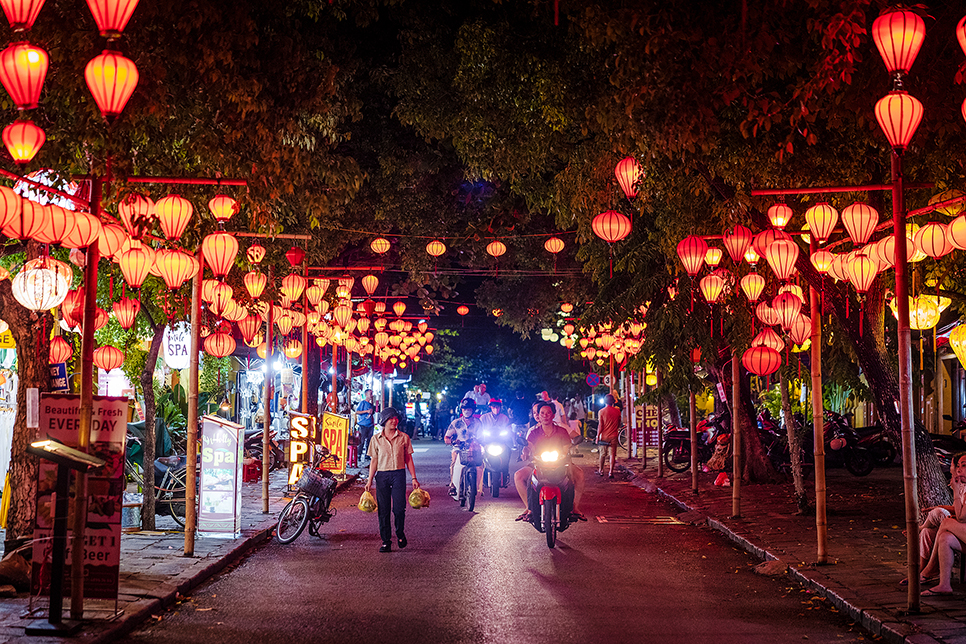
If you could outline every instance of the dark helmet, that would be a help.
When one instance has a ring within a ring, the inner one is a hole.
[[[461,401],[460,405],[460,409],[471,409],[475,411],[477,406],[475,401],[470,398],[466,398]]]

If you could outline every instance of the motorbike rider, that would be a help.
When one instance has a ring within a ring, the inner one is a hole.
[[[547,451],[556,451],[561,454],[568,453],[573,443],[568,429],[555,423],[554,418],[557,409],[551,402],[544,402],[539,404],[537,415],[538,425],[531,430],[527,437],[527,445],[523,450],[523,458],[529,461],[533,454],[538,454]],[[514,476],[515,486],[526,510],[515,520],[520,521],[530,521],[530,514],[527,492],[527,483],[533,472],[533,466],[526,466],[518,469]],[[575,464],[571,462],[568,472],[574,484],[575,491],[572,517],[581,521],[587,521],[586,517],[579,511],[580,504],[585,484],[583,471]]]
[[[467,442],[474,438],[480,429],[480,420],[474,417],[477,405],[473,399],[465,398],[461,401],[459,410],[460,416],[451,422],[444,436],[444,443],[453,446],[451,458],[449,495],[455,496],[457,491],[453,479],[455,465],[459,452],[458,442]],[[479,472],[479,481],[483,472]]]
[[[480,428],[482,432],[489,431],[491,437],[499,437],[501,431],[507,431],[507,437],[504,441],[508,449],[512,448],[511,442],[509,438],[510,432],[510,420],[508,416],[502,412],[502,399],[492,398],[488,403],[490,411],[483,414],[480,418]],[[504,473],[509,476],[508,468]]]

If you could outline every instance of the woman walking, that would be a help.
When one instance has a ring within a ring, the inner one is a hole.
[[[368,454],[371,460],[369,474],[365,489],[369,493],[375,478],[379,527],[382,544],[378,551],[387,553],[392,551],[392,531],[390,523],[390,511],[395,516],[395,531],[399,548],[405,548],[408,542],[405,533],[405,511],[407,500],[405,470],[409,470],[412,477],[413,490],[420,487],[415,475],[412,444],[409,436],[398,430],[400,416],[396,408],[388,407],[382,413],[380,420],[383,430],[371,439]]]

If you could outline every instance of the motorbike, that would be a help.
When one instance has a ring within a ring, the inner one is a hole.
[[[880,425],[875,425],[867,427],[854,429],[859,438],[858,445],[870,451],[877,465],[888,465],[893,463],[899,452],[895,438]]]
[[[260,429],[245,430],[244,447],[244,456],[262,460],[263,445],[262,430]],[[277,438],[277,432],[273,430],[269,434],[269,444],[270,448],[268,458],[269,470],[271,471],[282,466],[285,462],[284,452]]]
[[[557,533],[565,530],[576,520],[572,517],[575,489],[569,475],[570,458],[567,453],[559,453],[555,450],[533,455],[533,472],[528,481],[528,507],[530,511],[530,523],[540,532],[545,534],[548,547],[555,548]]]
[[[510,426],[491,429],[487,428],[480,431],[479,440],[482,446],[483,456],[484,476],[483,485],[489,485],[493,498],[498,498],[501,489],[508,487],[510,480],[509,470],[511,454],[515,441],[515,437]]]
[[[690,468],[691,458],[691,447],[690,430],[686,428],[672,428],[664,434],[663,457],[665,465],[674,472],[684,472]],[[698,464],[706,463],[712,456],[719,437],[729,433],[730,418],[726,413],[712,414],[698,422],[697,429]]]

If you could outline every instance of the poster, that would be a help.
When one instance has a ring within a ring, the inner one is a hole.
[[[327,461],[323,468],[338,474],[345,473],[350,422],[348,417],[325,412],[322,417],[319,442],[321,446],[328,448],[331,453],[338,457],[338,462]]]
[[[89,505],[86,534],[84,595],[88,598],[111,599],[117,598],[119,577],[122,493],[124,489],[124,470],[126,427],[129,401],[125,398],[94,396],[91,435],[90,453],[106,461],[105,465],[90,471],[88,478]],[[32,556],[32,593],[49,593],[54,500],[57,466],[50,461],[40,460],[37,503]],[[43,393],[40,399],[38,438],[51,438],[72,447],[78,447],[80,395]],[[71,541],[69,535],[64,587],[70,588]]]
[[[316,420],[314,416],[289,411],[289,434],[290,438],[287,459],[289,463],[289,474],[288,485],[295,486],[302,474],[303,468],[307,465],[311,465],[314,454],[314,448],[319,442],[319,435],[316,429]]]
[[[240,535],[241,477],[241,465],[244,427],[217,416],[207,415],[202,418],[202,452],[199,490],[198,532],[210,536],[236,537]]]
[[[53,392],[62,393],[69,393],[69,388],[66,365],[65,363],[49,364],[50,382],[50,387]]]

